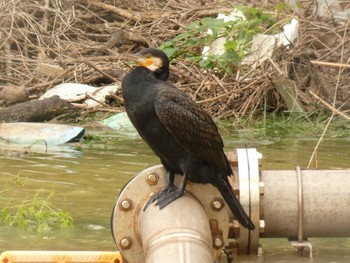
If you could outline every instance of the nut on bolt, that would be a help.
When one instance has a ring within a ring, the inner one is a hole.
[[[132,201],[130,199],[126,198],[122,200],[121,200],[118,205],[120,210],[125,211],[127,211],[131,209],[132,207]]]
[[[155,172],[148,174],[146,178],[147,183],[150,185],[156,185],[158,183],[159,179],[159,175]]]
[[[220,198],[214,198],[211,202],[211,207],[213,210],[220,211],[224,206],[224,201]]]
[[[233,220],[232,225],[231,225],[234,236],[235,236],[239,235],[240,227],[240,225],[238,221],[237,220]]]
[[[264,233],[265,229],[265,221],[263,220],[259,220],[259,231],[260,233]]]
[[[220,236],[215,236],[213,239],[213,247],[217,249],[223,247],[224,245],[224,241],[222,237]]]
[[[119,242],[119,248],[123,249],[124,250],[129,249],[131,247],[132,243],[131,238],[129,237],[122,237]]]

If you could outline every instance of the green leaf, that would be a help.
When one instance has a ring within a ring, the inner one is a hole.
[[[223,19],[219,19],[211,17],[204,17],[202,20],[202,24],[211,29],[215,28],[222,27],[223,23],[224,23]]]
[[[232,40],[228,40],[224,45],[226,51],[229,50],[236,50],[237,46],[237,42]]]
[[[200,21],[198,20],[193,22],[192,22],[184,28],[188,29],[186,30],[193,30],[197,28],[198,28]]]
[[[279,12],[283,11],[287,9],[289,7],[287,3],[283,2],[284,3],[277,3],[275,6],[276,11]]]

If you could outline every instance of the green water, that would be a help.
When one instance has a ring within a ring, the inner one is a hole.
[[[14,186],[15,178],[19,175],[23,178],[28,178],[26,185],[20,190],[5,193],[0,195],[0,202],[1,208],[9,202],[15,203],[32,196],[39,190],[45,193],[53,191],[58,194],[52,201],[57,206],[70,213],[74,220],[74,229],[55,229],[48,233],[39,234],[0,224],[0,251],[11,250],[116,250],[110,230],[109,222],[112,209],[119,191],[128,180],[136,173],[148,167],[159,163],[157,158],[140,139],[121,140],[113,133],[104,134],[98,133],[109,139],[81,144],[72,148],[56,149],[54,153],[46,154],[39,153],[19,154],[11,151],[4,153],[0,160],[0,191]],[[247,138],[246,132],[242,131],[230,137],[223,131],[226,150],[232,150],[236,147],[254,147],[263,154],[263,164],[262,169],[294,169],[296,165],[306,167],[313,149],[317,142],[318,137],[303,138],[302,136],[292,137],[258,138]],[[317,156],[318,168],[323,169],[335,169],[350,168],[350,132],[348,136],[328,138],[322,143]],[[350,239],[344,238],[326,238],[324,239],[311,239],[314,249],[314,262],[350,262]],[[296,252],[285,239],[261,239],[265,253],[265,258],[245,258],[240,262],[310,262],[309,257],[298,258]]]

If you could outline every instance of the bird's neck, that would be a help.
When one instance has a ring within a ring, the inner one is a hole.
[[[156,79],[160,80],[165,81],[168,79],[169,75],[169,67],[163,67],[159,69],[154,72],[153,72]]]
[[[130,72],[130,73],[125,76],[122,82],[123,96],[126,102],[141,101],[146,99],[144,97],[153,96],[154,90],[154,84],[158,81],[152,72],[146,68],[141,67],[137,67]]]

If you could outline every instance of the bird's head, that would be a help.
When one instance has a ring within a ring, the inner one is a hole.
[[[135,54],[134,58],[138,66],[146,68],[153,72],[156,78],[162,80],[166,81],[169,75],[169,60],[167,56],[163,51],[153,48],[146,48],[144,49],[143,49],[139,52]]]

